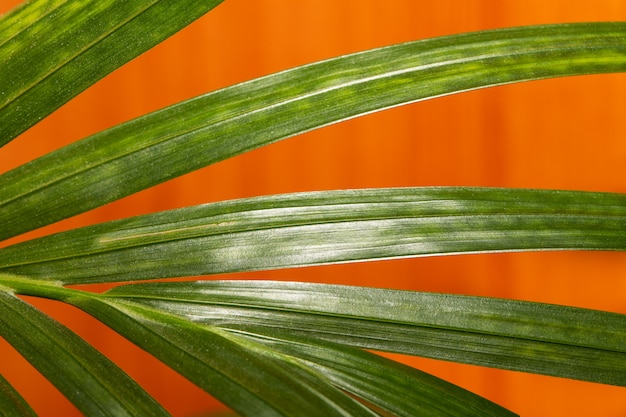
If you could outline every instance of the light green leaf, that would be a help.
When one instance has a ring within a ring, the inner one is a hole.
[[[105,357],[79,337],[48,316],[6,291],[0,291],[0,334],[53,384],[80,410],[86,415],[93,416],[168,416],[169,414],[133,380]]]
[[[198,282],[157,283],[126,285],[110,290],[106,295],[127,299],[203,323],[280,340],[299,335],[363,348],[395,352],[513,370],[626,386],[626,315],[575,308],[509,300],[331,285],[252,281],[204,281]]]
[[[0,409],[2,412],[3,417],[36,417],[35,413],[25,400],[9,383],[5,378],[0,375]]]
[[[472,89],[520,81],[571,75],[624,71],[626,67],[626,22],[554,25],[508,29],[450,36],[402,44],[329,60],[283,72],[214,92],[121,125],[64,148],[0,176],[0,239],[17,235],[99,206],[183,174],[252,149],[322,126],[375,111],[420,100]],[[183,2],[161,2],[183,6]],[[6,125],[10,122],[0,118],[0,124]]]
[[[167,38],[219,4],[222,0],[207,0],[203,1],[187,0],[168,1],[160,0],[83,0],[79,1],[63,0],[33,0],[25,3],[0,19],[0,127],[0,146],[5,144],[76,95],[109,73]]]
[[[468,252],[561,249],[626,250],[626,196],[620,194],[512,189],[448,188],[443,187],[338,191],[271,196],[210,204],[115,221],[29,241],[0,250],[0,271],[72,284],[148,279],[291,267],[363,260]]]

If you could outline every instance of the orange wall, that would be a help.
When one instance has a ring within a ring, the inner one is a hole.
[[[623,172],[626,165],[626,75],[603,75],[512,85],[424,102],[321,129],[218,164],[49,228],[53,231],[114,218],[211,201],[264,194],[324,189],[390,186],[453,185],[532,187],[626,192]],[[143,113],[221,87],[294,66],[337,55],[400,42],[467,31],[531,24],[626,19],[626,2],[619,0],[580,1],[552,0],[498,1],[494,0],[380,1],[368,0],[229,0],[187,29],[110,76],[0,151],[0,171],[5,171],[50,150]],[[595,308],[626,313],[626,259],[622,253],[534,253],[429,258],[237,275],[227,277],[301,280],[355,284],[516,298]],[[403,360],[449,379],[525,415],[576,416],[581,415],[626,416],[626,392],[620,388],[416,359]],[[117,361],[160,399],[176,415],[191,415],[215,404],[207,396],[79,312],[37,302]],[[0,370],[20,388],[43,416],[72,415],[71,406],[2,343]],[[18,2],[2,0],[0,12]]]

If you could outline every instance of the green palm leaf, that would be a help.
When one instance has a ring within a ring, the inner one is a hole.
[[[87,416],[136,416],[140,415],[163,416],[169,415],[164,409],[125,373],[82,339],[43,313],[6,291],[0,291],[0,304],[2,313],[0,317],[0,334]],[[23,407],[17,402],[16,407]]]
[[[272,196],[211,204],[131,218],[84,228],[46,237],[5,248],[0,253],[0,271],[71,284],[78,284],[200,275],[353,261],[451,253],[551,249],[626,250],[626,196],[606,193],[470,188],[407,188],[324,192]]]
[[[181,310],[170,306],[151,305],[151,290],[145,286],[120,288],[101,295],[68,289],[52,284],[31,281],[8,275],[2,277],[2,284],[21,293],[50,298],[70,303],[88,312],[161,360],[202,388],[244,415],[287,415],[291,416],[330,415],[372,416],[378,414],[353,399],[347,392],[398,416],[427,415],[466,416],[511,416],[510,412],[474,394],[432,376],[363,351],[299,333],[297,324],[292,334],[274,335],[269,332],[243,331],[206,322],[207,315],[191,318],[180,314]],[[186,301],[198,306],[202,304],[197,296],[204,291],[197,292],[195,299],[175,296],[176,290],[167,284],[163,289],[164,299]],[[302,294],[320,295],[316,287],[302,288]],[[278,283],[276,295],[294,293]],[[226,306],[225,310],[237,315],[237,309]],[[95,378],[99,376],[98,370],[91,369]],[[251,291],[259,288],[257,284],[251,284]],[[246,284],[238,283],[240,289],[245,289]],[[312,317],[317,316],[319,311],[311,311]],[[220,299],[219,287],[214,294]],[[242,316],[244,326],[249,321]]]
[[[85,89],[109,73],[157,44],[218,5],[224,0],[195,1],[191,0],[166,1],[158,0],[138,0],[130,1],[108,0],[74,1],[62,0],[36,0],[24,3],[0,20],[0,60],[2,67],[0,74],[0,146],[8,142]]]
[[[72,302],[105,323],[179,372],[200,387],[211,393],[236,411],[249,416],[310,416],[314,415],[337,416],[355,416],[372,417],[376,414],[335,388],[317,374],[252,340],[212,327],[203,326],[151,309],[126,303],[103,302],[95,298],[75,297]]]
[[[359,349],[352,349],[344,345],[324,343],[318,339],[292,335],[282,339],[271,337],[257,337],[259,341],[267,344],[272,348],[290,356],[298,358],[316,369],[340,388],[396,416],[410,417],[420,415],[436,416],[440,415],[451,416],[511,416],[513,413],[447,382],[412,368]]]
[[[197,282],[138,284],[119,287],[109,291],[108,295],[128,299],[201,322],[276,339],[288,338],[295,334],[359,347],[410,354],[460,362],[626,386],[626,315],[520,301],[318,284],[268,282],[205,281]]]
[[[621,71],[626,70],[626,23],[595,23],[531,27],[474,33],[408,43],[343,57],[294,69],[221,90],[168,108],[100,133],[50,154],[0,176],[0,223],[5,225],[0,232],[0,238],[8,238],[99,206],[180,175],[258,147],[319,127],[360,115],[406,103],[472,89],[520,81],[560,76]]]
[[[14,295],[19,294],[55,299],[82,308],[242,414],[253,416],[374,416],[387,411],[397,415],[511,415],[506,410],[460,388],[363,350],[380,350],[603,383],[626,386],[626,315],[516,301],[328,285],[268,282],[210,281],[121,285],[101,295],[68,288],[63,285],[129,281],[424,255],[527,250],[626,250],[626,196],[620,194],[468,188],[433,188],[341,191],[270,196],[198,206],[101,224],[17,244],[0,249],[0,334],[86,415],[167,415],[166,411],[125,373],[71,331]],[[319,62],[226,88],[170,107],[97,134],[0,175],[0,239],[6,239],[102,205],[196,169],[315,128],[395,106],[472,89],[543,78],[626,70],[626,22],[538,26],[473,33],[407,43]],[[90,85],[219,4],[221,0],[199,1],[33,0],[0,19],[0,146],[6,143]],[[8,382],[0,376],[0,409],[9,416],[35,414]]]

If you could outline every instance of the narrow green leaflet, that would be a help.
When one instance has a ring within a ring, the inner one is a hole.
[[[478,88],[521,81],[561,76],[625,71],[626,64],[626,22],[538,26],[473,33],[413,42],[346,56],[290,70],[217,91],[154,113],[92,136],[2,175],[0,179],[0,239],[17,235],[99,206],[175,177],[252,149],[329,124],[375,111],[420,100]],[[15,115],[0,118],[0,125],[7,126]],[[163,2],[185,8],[184,2]],[[97,55],[98,47],[86,55]]]
[[[169,211],[92,226],[46,237],[3,248],[0,252],[0,271],[70,284],[76,284],[190,276],[354,261],[440,254],[497,251],[560,249],[626,250],[626,195],[605,193],[512,189],[430,188],[414,188],[334,191],[271,196],[223,202]]]
[[[36,417],[35,413],[25,400],[9,383],[5,378],[0,375],[0,411],[1,409],[4,417]]]
[[[309,369],[253,340],[214,327],[199,324],[137,304],[119,302],[91,297],[83,297],[76,295],[68,301],[91,314],[186,377],[191,381],[243,415],[250,416],[281,416],[306,417],[319,415],[328,416],[354,416],[373,417],[377,415],[321,378]]]
[[[250,281],[202,281],[197,282],[157,283],[126,285],[110,290],[106,295],[127,299],[203,323],[280,340],[299,335],[364,348],[409,354],[478,365],[626,386],[626,315],[584,309],[509,300],[345,286],[297,283]]]
[[[362,350],[325,342],[311,338],[294,337],[292,334],[287,340],[270,337],[256,337],[260,342],[268,344],[271,348],[304,361],[310,366],[315,368],[340,388],[398,417],[429,416],[511,416],[515,414],[483,398],[438,378],[415,369]]]
[[[512,416],[510,412],[474,394],[427,374],[355,348],[344,346],[295,333],[275,336],[265,331],[258,333],[231,329],[217,325],[199,322],[183,315],[176,309],[149,306],[142,298],[151,292],[147,287],[141,286],[127,294],[123,288],[101,295],[60,287],[6,275],[2,283],[21,294],[29,294],[67,302],[85,310],[163,361],[201,387],[245,415],[287,415],[291,416],[330,415],[371,416],[379,415],[353,399],[354,396],[364,399],[366,404],[371,404],[400,416],[429,415],[464,416]],[[177,290],[165,285],[163,294],[166,299]],[[200,287],[195,299],[200,300],[206,292]],[[217,300],[221,298],[220,292],[216,291]]]
[[[164,409],[125,373],[82,339],[43,313],[6,291],[0,291],[0,335],[5,339],[67,397],[80,411],[89,416],[169,416]]]
[[[175,1],[157,0],[80,0],[34,0],[24,4],[0,19],[0,117],[0,146],[5,144],[85,89],[109,73],[157,44],[218,5],[222,0],[179,0]]]

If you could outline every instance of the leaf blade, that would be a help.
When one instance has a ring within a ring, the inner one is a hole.
[[[54,235],[7,247],[0,251],[0,271],[71,284],[177,277],[378,259],[457,253],[547,249],[626,250],[626,196],[620,194],[512,189],[427,187],[420,188],[355,190],[289,194],[216,203],[121,220]]]
[[[189,319],[238,331],[255,333],[278,339],[299,335],[352,346],[414,355],[608,384],[626,386],[626,315],[545,304],[475,297],[317,284],[252,281],[199,281],[124,285],[108,291],[107,295],[130,299]]]
[[[0,104],[0,123],[3,127],[0,139],[0,146],[5,144],[76,95],[109,73],[162,41],[216,6],[224,0],[167,2],[158,0],[143,0],[131,2],[112,0],[75,2],[59,0],[40,0],[26,3],[0,19],[0,30],[3,36],[0,46],[0,60],[3,64],[3,70],[0,74],[1,97]]]
[[[258,343],[210,326],[201,325],[136,304],[92,297],[72,297],[71,303],[91,314],[158,358],[194,383],[243,415],[254,416],[308,416],[315,415],[342,416],[347,415],[374,417],[374,413],[301,367],[273,353]]]
[[[410,417],[419,415],[438,416],[511,416],[515,414],[487,400],[461,388],[428,374],[363,350],[327,343],[311,338],[288,336],[284,339],[251,336],[279,351],[303,361],[321,372],[340,388],[399,417]]]
[[[80,410],[88,416],[130,416],[143,415],[170,416],[165,410],[124,372],[79,337],[46,315],[6,291],[0,291],[0,302],[3,308],[0,317],[0,334],[10,343],[51,382]]]
[[[398,45],[313,64],[269,76],[214,92],[135,120],[76,143],[0,176],[0,222],[6,225],[1,232],[0,238],[7,238],[85,211],[180,175],[261,146],[325,125],[390,107],[461,91],[519,81],[569,75],[622,71],[626,70],[626,23],[597,23],[532,27],[459,35]]]

